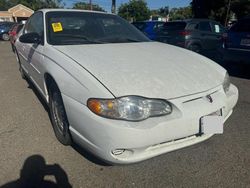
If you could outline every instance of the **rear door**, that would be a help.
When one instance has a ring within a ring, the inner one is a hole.
[[[225,29],[222,25],[216,22],[212,21],[213,22],[210,22],[212,30],[213,36],[214,34],[213,41],[213,48],[214,50],[217,49],[222,46],[222,34],[224,33]]]
[[[201,21],[197,26],[199,31],[199,35],[200,37],[201,43],[203,50],[210,50],[214,49],[214,39],[215,41],[214,37],[215,37],[213,32],[212,34],[212,29],[209,21]]]

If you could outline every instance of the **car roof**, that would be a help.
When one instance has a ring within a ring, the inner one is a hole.
[[[43,9],[37,10],[43,12],[43,13],[52,12],[87,12],[91,13],[104,14],[108,14],[113,15],[115,14],[99,11],[84,10],[76,9],[62,9],[58,8],[60,9]]]
[[[136,21],[132,23],[166,23],[164,21],[152,20],[148,21]]]
[[[194,18],[193,18],[191,19],[178,20],[174,20],[170,22],[187,22],[185,23],[191,22],[195,22],[206,21],[210,21],[217,22],[217,21],[209,19]]]

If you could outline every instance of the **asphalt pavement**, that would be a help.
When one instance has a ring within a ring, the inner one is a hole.
[[[226,127],[223,135],[216,135],[204,142],[193,146],[162,155],[140,163],[123,166],[108,166],[98,160],[91,155],[75,146],[75,147],[61,145],[56,139],[54,135],[46,107],[32,85],[26,81],[22,79],[19,73],[15,57],[11,50],[9,43],[0,41],[0,187],[18,187],[22,181],[26,180],[43,179],[41,183],[44,188],[51,184],[61,187],[145,187],[231,187],[241,188],[250,187],[250,69],[239,65],[228,65],[229,73],[234,76],[230,78],[238,88],[240,93],[240,97],[237,105],[232,115],[226,123]]]

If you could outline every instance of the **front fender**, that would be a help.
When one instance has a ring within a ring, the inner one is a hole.
[[[114,97],[103,84],[99,81],[90,73],[71,59],[60,52],[51,47],[46,47],[45,52],[46,56],[44,58],[44,73],[50,75],[54,79],[58,86],[60,91],[65,95],[85,105],[89,97],[100,98],[112,98]],[[48,90],[45,79],[44,80],[46,93],[48,96]]]

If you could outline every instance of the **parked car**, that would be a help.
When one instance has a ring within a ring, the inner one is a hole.
[[[23,26],[23,24],[14,24],[10,29],[8,33],[10,40],[11,46],[14,53],[15,51],[15,47],[14,47],[16,39],[17,39],[17,35],[22,28]]]
[[[211,20],[205,19],[190,19],[188,20],[178,21],[166,22],[161,30],[158,32],[156,40],[162,42],[182,47],[189,49],[198,53],[203,53],[201,52],[215,50],[219,48],[221,44],[222,35],[225,29],[220,23]]]
[[[156,38],[156,34],[159,29],[163,26],[165,22],[161,21],[139,21],[137,22],[136,22],[131,23],[145,34],[152,40],[155,40]]]
[[[13,22],[4,22],[0,23],[0,39],[7,41],[9,40],[9,36],[8,33],[9,31],[12,26],[12,25],[16,24]]]
[[[157,42],[153,42],[125,20],[113,14],[75,10],[53,9],[45,9],[36,12],[31,16],[25,25],[22,34],[16,42],[16,54],[22,77],[30,79],[38,90],[48,105],[52,124],[57,139],[64,145],[69,145],[74,141],[100,158],[111,163],[132,163],[140,161],[203,141],[209,138],[214,134],[223,132],[223,124],[230,115],[238,99],[238,90],[230,81],[226,70],[211,60],[190,51]]]
[[[224,63],[228,62],[229,61],[236,62],[240,62],[248,64],[250,64],[250,18],[246,18],[240,20],[229,29],[223,36],[223,57]]]

